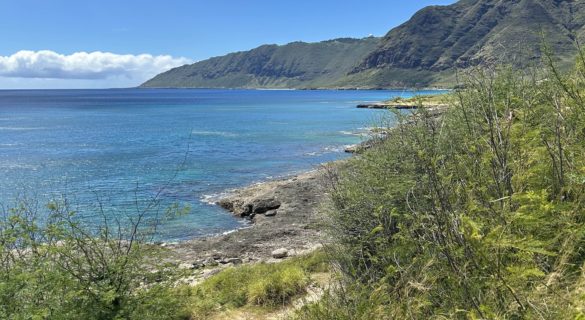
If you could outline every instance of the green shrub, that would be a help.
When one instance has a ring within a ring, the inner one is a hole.
[[[295,297],[305,292],[306,288],[310,282],[310,273],[328,271],[328,265],[324,252],[318,251],[306,256],[293,258],[279,263],[264,263],[234,267],[223,270],[195,287],[192,300],[193,318],[203,319],[216,312],[223,310],[248,306],[254,306],[272,308],[285,305]]]
[[[140,223],[133,224],[127,229],[120,225],[104,224],[97,230],[87,228],[74,218],[76,214],[53,202],[42,216],[25,205],[3,213],[0,219],[0,319],[185,319],[187,312],[178,291],[172,289],[175,273],[172,267],[162,263],[163,252],[155,246],[146,245]]]
[[[248,303],[264,306],[276,306],[286,304],[291,298],[300,293],[304,292],[305,288],[308,284],[308,279],[307,275],[303,269],[297,266],[288,266],[276,272],[272,272],[259,279],[249,284],[247,292]]]
[[[331,172],[330,202],[327,209],[330,233],[335,242],[329,250],[343,278],[337,289],[319,303],[305,307],[297,317],[305,319],[431,318],[492,319],[551,319],[570,318],[580,315],[583,285],[582,269],[585,264],[585,222],[583,218],[585,194],[585,78],[583,60],[571,74],[559,74],[552,64],[529,77],[506,68],[478,71],[469,75],[462,89],[450,94],[451,108],[439,118],[422,108],[409,118],[400,118],[400,122],[378,146],[350,160],[342,168]]]

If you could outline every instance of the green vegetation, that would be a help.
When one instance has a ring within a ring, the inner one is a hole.
[[[171,288],[176,275],[170,265],[159,262],[163,257],[163,253],[157,247],[144,244],[151,234],[145,227],[144,215],[139,215],[125,227],[118,221],[111,221],[104,215],[104,224],[95,230],[85,227],[67,206],[51,203],[46,210],[37,210],[31,205],[24,205],[4,213],[0,220],[0,319],[181,319],[186,313],[181,296]]]
[[[304,293],[311,280],[310,274],[328,272],[328,265],[325,259],[324,253],[318,251],[307,256],[290,259],[280,263],[271,264],[263,263],[226,269],[206,280],[192,289],[191,306],[194,319],[207,319],[215,314],[244,307],[257,307],[266,311],[285,306],[294,298]]]
[[[145,83],[143,87],[253,88],[354,88],[451,87],[457,83],[456,69],[505,63],[523,67],[537,65],[541,59],[541,37],[550,39],[554,50],[562,61],[562,66],[570,67],[577,52],[574,42],[584,36],[585,8],[580,1],[524,0],[520,1],[462,0],[447,6],[430,6],[419,11],[407,22],[393,29],[384,38],[340,39],[315,43],[297,42],[282,46],[268,45],[251,50],[213,58],[190,65],[177,68],[161,74]]]
[[[303,294],[312,280],[312,274],[327,272],[328,268],[324,253],[318,251],[306,256],[289,259],[282,263],[272,264],[264,263],[228,268],[194,286],[181,285],[183,278],[193,275],[191,271],[176,269],[176,263],[165,263],[167,259],[166,252],[159,246],[149,245],[153,231],[141,214],[125,226],[119,221],[110,221],[105,214],[103,226],[96,229],[90,229],[83,225],[66,206],[53,203],[45,210],[32,210],[28,204],[4,213],[0,222],[0,319],[138,319],[142,320],[157,319],[179,320],[184,319],[207,319],[223,312],[246,308],[255,309],[256,314],[262,315],[287,305],[291,300]]]
[[[281,46],[277,45],[265,45],[249,51],[234,53],[221,57],[213,58],[193,64],[173,69],[159,75],[143,84],[142,87],[187,87],[210,88],[304,88],[327,87],[332,83],[344,76],[354,67],[356,62],[362,59],[378,45],[380,38],[370,37],[362,39],[338,39],[316,43],[296,42]]]
[[[382,40],[380,46],[364,59],[352,73],[358,73],[367,70],[393,69],[422,70],[437,72],[478,65],[505,63],[523,67],[539,64],[541,55],[541,39],[543,35],[554,40],[552,44],[555,53],[567,63],[569,67],[577,52],[574,42],[583,35],[583,28],[585,9],[581,3],[572,1],[526,0],[520,1],[462,0],[448,6],[430,6],[419,11],[406,23],[390,31]]]
[[[449,101],[448,96],[444,95],[418,95],[411,98],[407,98],[397,97],[390,100],[385,101],[384,103],[389,104],[394,104],[408,106],[439,106],[448,105]]]
[[[476,71],[465,78],[464,88],[449,95],[451,108],[438,118],[421,107],[412,118],[403,118],[397,128],[390,130],[387,139],[378,146],[349,161],[345,167],[331,173],[331,200],[328,208],[333,244],[330,249],[342,278],[337,290],[330,292],[318,303],[307,306],[297,314],[297,319],[581,319],[585,317],[585,278],[582,273],[585,262],[585,142],[585,60],[580,59],[575,69],[568,73],[560,73],[548,56],[544,67],[531,75],[517,73],[510,69]]]
[[[161,250],[145,244],[136,220],[127,231],[108,225],[90,232],[79,224],[69,210],[51,203],[49,218],[39,224],[37,214],[24,206],[8,212],[0,223],[0,319],[228,319],[244,311],[259,319],[291,307],[291,303],[305,294],[315,275],[333,269],[338,275],[319,301],[302,306],[293,316],[301,319],[585,319],[585,121],[585,52],[570,72],[560,72],[553,57],[545,56],[543,67],[519,73],[512,68],[480,69],[466,75],[463,87],[444,97],[423,96],[399,102],[425,104],[447,101],[450,107],[439,114],[423,107],[408,116],[395,112],[400,121],[372,148],[329,170],[330,200],[325,206],[332,243],[322,252],[273,264],[264,263],[228,268],[192,287],[178,285],[180,276],[171,265],[161,264]]]

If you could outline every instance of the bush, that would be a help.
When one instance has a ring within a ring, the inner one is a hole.
[[[299,267],[289,266],[277,272],[270,273],[263,278],[249,284],[247,292],[248,303],[264,306],[276,306],[285,304],[294,296],[304,291],[308,283],[308,278],[304,270]]]
[[[194,288],[194,292],[192,300],[193,312],[193,317],[197,319],[203,319],[216,312],[227,309],[251,306],[273,308],[285,305],[295,297],[305,292],[306,288],[310,282],[310,273],[327,271],[327,263],[324,253],[316,252],[307,256],[294,258],[278,263],[264,263],[235,267],[226,269],[206,280]]]
[[[0,319],[185,319],[186,310],[178,292],[172,289],[174,271],[172,267],[159,262],[163,253],[155,246],[145,244],[140,222],[136,221],[126,229],[120,224],[114,225],[107,223],[96,229],[88,229],[65,207],[52,202],[45,213],[39,214],[28,206],[23,205],[4,213],[0,222]]]
[[[439,118],[422,108],[409,118],[401,118],[398,126],[390,129],[387,138],[376,147],[353,159],[340,169],[331,172],[331,197],[328,212],[335,264],[343,276],[339,289],[320,303],[304,308],[298,317],[309,319],[325,318],[354,319],[383,318],[569,318],[582,315],[582,298],[585,237],[585,220],[582,215],[585,196],[585,78],[585,63],[580,62],[572,74],[560,74],[550,62],[545,71],[529,77],[506,68],[478,71],[469,75],[462,89],[449,95],[451,108]]]

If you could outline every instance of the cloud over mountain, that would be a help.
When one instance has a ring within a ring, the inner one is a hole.
[[[78,52],[68,55],[61,54],[47,50],[40,51],[20,51],[8,56],[0,56],[0,77],[15,78],[63,79],[99,80],[120,78],[133,79],[138,81],[147,79],[163,71],[193,62],[186,58],[177,58],[167,55],[154,56],[149,54],[132,55],[128,54],[123,55],[106,52]]]

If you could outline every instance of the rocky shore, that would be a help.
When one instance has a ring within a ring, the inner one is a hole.
[[[321,230],[318,209],[325,196],[325,180],[326,166],[322,168],[295,176],[257,184],[237,190],[216,203],[239,217],[250,220],[250,226],[227,234],[167,245],[176,261],[180,261],[183,267],[195,269],[264,261],[273,261],[309,252],[321,246],[325,238]]]
[[[390,103],[383,103],[377,102],[379,103],[361,104],[357,105],[357,108],[364,109],[388,109],[407,110],[416,109],[419,107],[416,105],[406,105]]]
[[[256,184],[236,190],[216,203],[236,216],[250,221],[249,227],[236,230],[231,233],[167,245],[171,249],[173,261],[179,261],[184,268],[202,270],[202,277],[225,266],[265,261],[271,262],[312,251],[324,244],[327,240],[322,227],[319,209],[326,196],[326,173],[343,163],[338,161],[323,166],[318,169],[291,177]],[[387,137],[387,132],[379,129],[372,132],[372,137],[359,144],[345,148],[347,153],[359,153],[373,147]],[[433,116],[439,117],[447,107],[443,105],[424,105]]]

